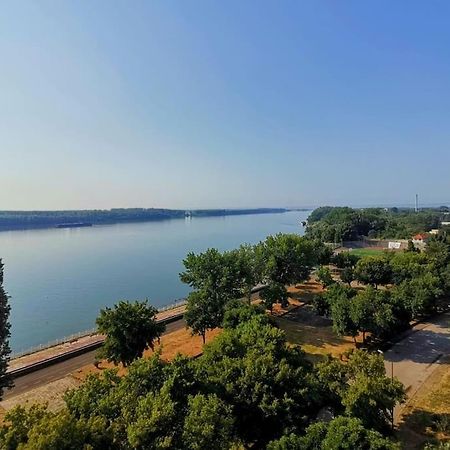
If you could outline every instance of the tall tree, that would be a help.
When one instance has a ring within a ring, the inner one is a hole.
[[[189,293],[186,310],[184,317],[187,325],[191,330],[193,334],[197,334],[201,336],[204,344],[206,341],[206,332],[213,329],[221,326],[223,319],[225,304],[221,298],[211,294],[209,291],[204,290],[200,290]]]
[[[220,252],[216,249],[212,248],[200,254],[189,253],[183,262],[186,270],[180,274],[181,281],[192,287],[194,291],[189,295],[185,317],[187,324],[192,330],[194,334],[200,334],[205,342],[206,331],[220,326],[223,319],[224,309],[227,302],[241,296],[241,276],[238,261],[238,256],[236,252]]]
[[[357,280],[363,283],[373,285],[376,289],[379,284],[386,284],[390,282],[392,278],[392,270],[388,259],[384,256],[367,256],[358,261],[355,270],[355,276]]]
[[[106,335],[105,341],[100,350],[100,355],[117,364],[120,362],[125,366],[129,365],[132,361],[142,356],[144,350],[154,347],[154,340],[159,339],[165,329],[165,325],[156,321],[157,309],[147,303],[147,301],[141,302],[135,302],[121,301],[112,308],[106,308],[100,311],[100,314],[96,321],[99,332]]]
[[[9,356],[11,351],[9,346],[10,328],[9,317],[10,311],[9,298],[5,291],[3,286],[4,272],[4,266],[0,258],[0,401],[1,399],[5,388],[9,388],[13,385],[11,377],[7,373],[7,369],[9,361]]]

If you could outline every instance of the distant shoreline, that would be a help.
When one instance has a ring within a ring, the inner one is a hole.
[[[185,210],[161,209],[151,208],[147,209],[141,208],[126,208],[124,209],[96,210],[39,211],[0,211],[0,231],[13,231],[37,229],[61,228],[61,224],[69,224],[88,223],[94,225],[107,225],[123,223],[144,222],[158,221],[190,217],[195,218],[246,215],[283,213],[290,211],[308,211],[311,209],[305,208],[266,208],[244,209],[219,209]]]

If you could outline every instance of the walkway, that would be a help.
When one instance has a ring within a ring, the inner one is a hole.
[[[386,351],[384,355],[385,359],[386,373],[390,377],[393,363],[393,374],[404,384],[407,394],[408,399],[412,398],[420,387],[437,367],[440,363],[445,363],[445,356],[450,355],[450,311],[434,318],[427,322],[416,325],[408,334],[404,339],[395,344],[390,350]],[[400,406],[396,408],[394,416],[396,422],[398,422],[403,408]]]

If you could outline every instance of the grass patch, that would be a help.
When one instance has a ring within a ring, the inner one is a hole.
[[[352,338],[340,337],[333,331],[330,320],[317,316],[309,305],[305,305],[296,309],[281,317],[275,319],[279,327],[285,331],[288,342],[293,345],[299,345],[306,354],[310,360],[315,361],[322,359],[325,355],[329,354],[337,356],[354,347]]]
[[[405,408],[403,412],[403,421],[399,428],[399,436],[403,444],[404,448],[409,449],[423,448],[424,442],[429,442],[433,443],[450,441],[450,364],[445,363],[438,367]]]
[[[376,256],[381,255],[383,254],[385,250],[384,249],[372,248],[357,248],[349,250],[350,253],[361,257],[370,256]]]

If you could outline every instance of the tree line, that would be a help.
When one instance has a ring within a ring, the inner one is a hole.
[[[339,242],[356,240],[363,236],[372,238],[393,239],[410,239],[414,234],[440,228],[441,219],[445,217],[444,214],[449,212],[449,208],[445,206],[438,208],[429,208],[416,212],[412,209],[404,208],[374,208],[356,209],[348,207],[334,207],[326,206],[315,209],[308,218],[306,234],[312,238],[319,239],[324,242]]]
[[[129,364],[126,375],[118,376],[116,368],[90,375],[81,386],[65,393],[65,406],[58,412],[49,411],[45,406],[17,407],[8,412],[0,432],[1,449],[190,449],[194,450],[245,448],[278,450],[287,449],[397,449],[397,445],[385,436],[394,404],[405,399],[402,384],[385,376],[382,357],[359,350],[348,354],[342,361],[331,358],[313,366],[300,349],[288,345],[284,332],[274,326],[263,310],[244,302],[233,300],[225,305],[221,334],[204,347],[203,355],[195,359],[179,355],[170,362],[162,360],[158,351],[151,358],[139,358]],[[334,418],[327,422],[316,419],[325,408]]]

